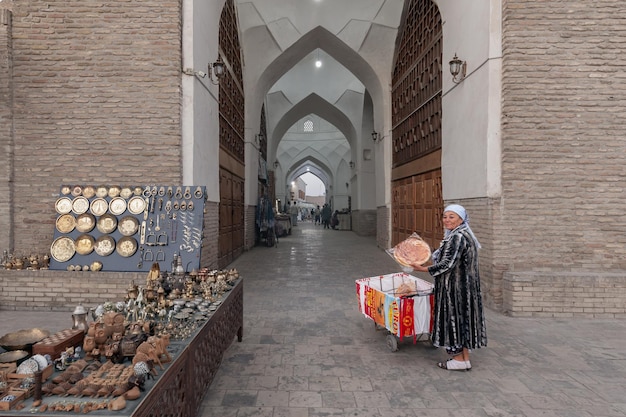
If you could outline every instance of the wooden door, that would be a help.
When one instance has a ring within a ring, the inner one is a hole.
[[[220,168],[220,193],[219,216],[218,259],[218,268],[224,268],[229,264],[243,252],[244,232],[244,179],[240,178],[223,168]]]
[[[441,222],[443,202],[441,191],[441,169],[436,170],[395,181],[392,184],[392,244],[396,244],[416,232],[433,248],[438,248],[443,232],[443,226]]]

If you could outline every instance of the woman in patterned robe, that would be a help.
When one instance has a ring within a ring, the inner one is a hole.
[[[443,222],[446,234],[438,250],[433,253],[433,265],[426,267],[421,265],[414,268],[419,271],[427,272],[435,278],[434,297],[435,301],[432,340],[434,346],[444,347],[452,357],[445,362],[437,363],[440,368],[451,370],[471,370],[469,355],[470,350],[487,346],[487,338],[480,286],[478,251],[480,245],[469,226],[469,219],[464,208],[459,205],[450,205],[444,209]]]

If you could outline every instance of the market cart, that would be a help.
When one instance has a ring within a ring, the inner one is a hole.
[[[374,321],[375,325],[386,329],[389,333],[386,340],[390,350],[394,352],[398,350],[398,341],[402,341],[406,337],[413,337],[414,344],[423,336],[429,336],[432,330],[433,287],[431,283],[403,272],[360,279],[356,280],[356,291],[359,304],[359,311]]]

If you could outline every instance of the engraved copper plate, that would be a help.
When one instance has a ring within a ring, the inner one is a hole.
[[[95,218],[92,214],[88,213],[83,213],[76,217],[76,230],[82,233],[87,233],[94,229],[96,222]]]
[[[108,196],[112,198],[118,197],[120,195],[121,189],[121,188],[117,186],[113,186],[109,188],[108,192]]]
[[[90,206],[88,199],[83,196],[80,196],[75,198],[72,202],[72,211],[76,214],[80,214],[84,213],[88,211]]]
[[[123,236],[131,236],[137,233],[139,229],[139,221],[135,217],[131,216],[126,216],[120,220],[118,225],[118,229]]]
[[[126,199],[130,198],[133,194],[133,191],[128,187],[124,187],[121,189],[120,196],[121,197],[125,199]]]
[[[91,253],[94,249],[94,245],[95,241],[92,236],[86,234],[82,234],[76,239],[75,244],[75,248],[76,252],[80,255],[87,255]]]
[[[142,214],[146,207],[146,202],[144,198],[140,196],[134,196],[129,200],[128,205],[128,209],[130,213],[135,214]]]
[[[62,197],[56,200],[55,207],[57,213],[62,214],[66,214],[71,212],[72,208],[72,201],[67,197]]]
[[[70,194],[71,192],[71,187],[66,185],[61,187],[61,194],[66,195]]]
[[[64,236],[58,238],[52,243],[50,251],[52,258],[59,262],[65,262],[70,260],[74,256],[75,252],[75,247],[74,240],[69,237]]]
[[[77,185],[72,188],[71,195],[75,197],[80,196],[82,193],[82,187]]]
[[[91,202],[90,209],[91,213],[95,215],[96,216],[101,216],[105,214],[108,210],[108,205],[107,201],[103,198],[96,198]]]
[[[99,237],[96,241],[94,245],[94,249],[97,254],[101,256],[107,256],[111,254],[115,249],[115,242],[113,238],[109,236],[105,235]]]
[[[117,243],[116,250],[119,255],[123,257],[129,257],[135,254],[137,250],[138,245],[137,240],[129,236],[127,236],[120,239]]]
[[[58,217],[56,221],[56,227],[59,232],[64,233],[69,233],[74,230],[76,224],[76,220],[73,215],[69,214],[65,214]]]
[[[120,215],[122,214],[126,211],[127,205],[126,201],[124,198],[120,197],[116,197],[109,201],[109,210],[112,214],[116,215]]]
[[[83,196],[89,199],[95,196],[95,188],[92,186],[86,186],[83,190]]]
[[[98,219],[97,224],[97,228],[101,233],[108,234],[113,232],[117,227],[117,218],[110,214],[105,214]]]
[[[103,198],[107,196],[108,194],[108,189],[104,186],[99,186],[96,190],[96,196],[100,198]]]

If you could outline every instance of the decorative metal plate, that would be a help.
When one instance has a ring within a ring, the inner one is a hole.
[[[119,255],[123,257],[130,257],[136,253],[138,245],[137,240],[129,236],[127,236],[120,239],[117,243],[116,250]]]
[[[107,235],[104,235],[99,237],[96,241],[94,245],[94,249],[97,254],[101,256],[107,256],[111,254],[115,249],[115,240],[111,237]]]
[[[66,185],[61,187],[61,194],[65,195],[69,195],[71,192],[71,187]]]
[[[121,188],[117,186],[111,186],[108,191],[108,195],[110,198],[114,198],[119,196],[121,191]]]
[[[95,196],[95,188],[92,186],[86,186],[83,190],[83,196],[89,199]]]
[[[111,199],[109,203],[109,210],[112,214],[116,215],[120,215],[124,213],[126,211],[127,205],[126,201],[124,198],[120,197],[116,197],[112,199]]]
[[[76,230],[82,233],[87,233],[93,230],[96,224],[95,217],[90,213],[83,213],[76,217]]]
[[[139,196],[133,196],[128,202],[128,211],[133,214],[139,214],[143,213],[146,207],[146,201],[143,197]]]
[[[124,187],[121,189],[120,196],[121,197],[125,199],[129,199],[133,194],[133,192],[131,188],[127,187]]]
[[[59,262],[65,262],[70,260],[74,256],[75,252],[75,247],[74,240],[71,238],[66,236],[62,236],[53,241],[50,252],[53,259]]]
[[[108,194],[108,189],[104,186],[99,186],[96,190],[96,196],[99,198],[103,198],[107,196]]]
[[[76,239],[75,244],[75,248],[76,252],[80,255],[87,255],[91,253],[94,249],[94,245],[95,241],[92,236],[86,234],[82,234]]]
[[[100,216],[104,215],[107,211],[109,207],[109,206],[107,202],[104,198],[97,198],[91,201],[90,209],[91,213],[95,215],[96,216]]]
[[[56,221],[56,227],[58,231],[65,234],[73,231],[76,225],[76,220],[73,215],[69,214],[65,214],[58,217]]]
[[[80,186],[75,186],[72,188],[71,195],[75,197],[82,195],[82,187]]]
[[[97,228],[101,233],[108,234],[113,232],[117,227],[117,218],[111,214],[107,214],[103,215],[98,219],[97,224]]]
[[[56,200],[55,207],[57,213],[62,214],[66,214],[71,212],[72,208],[72,202],[70,198],[66,197],[62,197]]]
[[[90,206],[89,200],[83,196],[79,196],[74,199],[72,203],[72,211],[76,214],[80,214],[84,213],[88,211]]]
[[[118,229],[123,236],[131,236],[137,233],[139,229],[139,221],[135,217],[131,216],[126,216],[120,220],[118,225]]]

